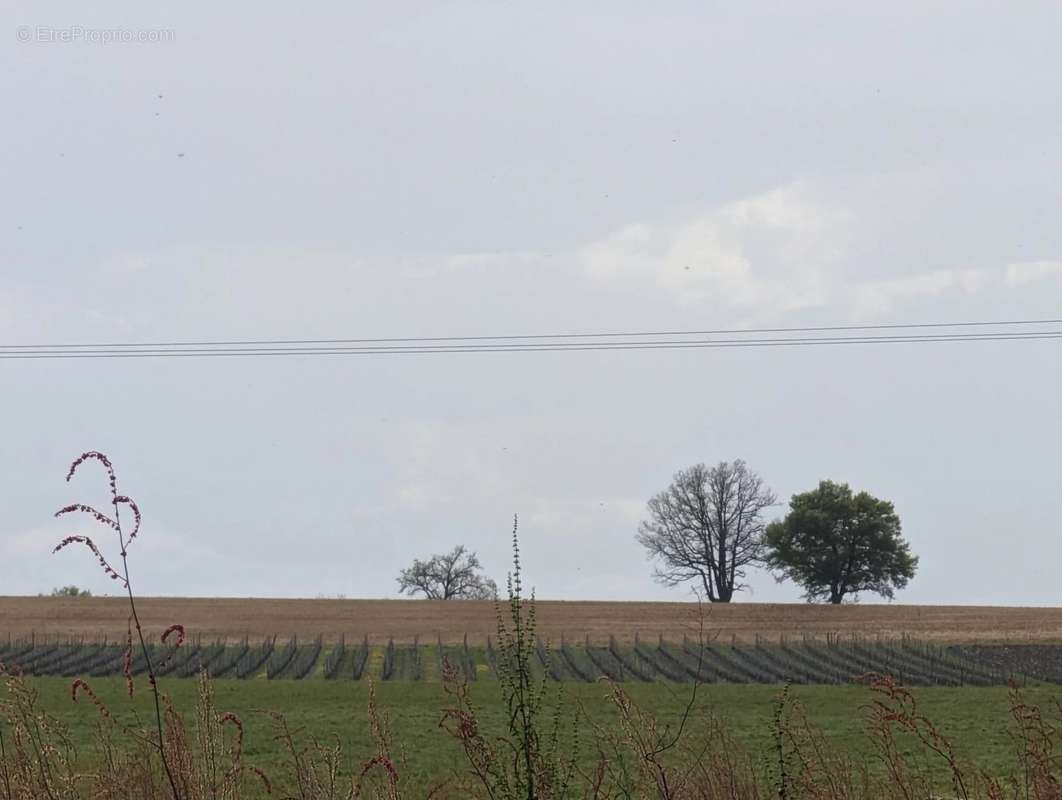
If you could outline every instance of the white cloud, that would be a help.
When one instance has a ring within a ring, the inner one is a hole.
[[[702,219],[689,224],[680,230],[665,253],[658,269],[658,279],[661,285],[688,300],[709,298],[718,293],[725,294],[734,305],[752,305],[761,301],[764,287],[753,276],[752,267],[737,237],[713,219]]]
[[[637,290],[663,292],[681,305],[709,303],[728,307],[791,310],[822,305],[825,299],[821,291],[823,263],[833,260],[829,238],[840,235],[839,225],[844,215],[808,200],[800,187],[784,187],[728,204],[680,224],[633,224],[583,249],[582,258],[588,273],[601,283],[630,285]]]
[[[802,198],[800,187],[780,187],[765,193],[737,201],[721,209],[721,215],[737,225],[771,228],[790,231],[801,235],[822,230],[834,215]]]
[[[427,492],[423,486],[402,486],[398,492],[398,497],[401,503],[406,506],[412,508],[422,508],[425,504],[427,500]]]
[[[396,269],[397,274],[403,279],[410,280],[443,278],[461,273],[476,273],[507,268],[534,266],[542,260],[543,254],[534,251],[511,251],[459,253],[442,256],[427,257],[423,256],[403,259]]]
[[[966,270],[936,270],[888,280],[854,284],[849,291],[849,304],[857,313],[880,315],[891,312],[897,303],[906,299],[939,296],[948,292],[961,291],[971,295],[977,292],[996,277],[997,270],[970,269]]]
[[[872,183],[844,189],[794,184],[722,205],[681,222],[632,224],[582,249],[582,263],[594,282],[616,290],[661,297],[680,307],[736,312],[746,320],[778,318],[799,310],[820,310],[831,319],[861,319],[887,316],[914,300],[981,293],[992,287],[1012,289],[1062,274],[1062,261],[1040,261],[999,266],[930,266],[915,259],[899,270],[880,255],[889,251],[888,234],[880,229],[875,203],[895,188]]]
[[[1043,260],[1039,261],[1012,263],[1006,267],[1006,282],[1008,286],[1020,286],[1050,278],[1062,274],[1062,261]]]

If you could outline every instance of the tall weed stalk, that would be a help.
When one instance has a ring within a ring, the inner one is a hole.
[[[70,482],[80,466],[88,461],[95,461],[103,466],[108,476],[111,512],[106,514],[87,504],[75,503],[61,508],[54,516],[59,517],[73,513],[81,513],[92,517],[97,524],[109,529],[117,540],[120,567],[115,569],[91,537],[84,535],[71,535],[61,540],[52,552],[57,552],[72,544],[82,544],[91,552],[106,575],[111,579],[121,583],[127,594],[129,607],[129,630],[124,661],[124,671],[130,696],[135,692],[132,671],[133,628],[135,630],[141,654],[144,660],[153,700],[157,737],[153,743],[168,781],[174,800],[182,800],[165,742],[162,702],[156,671],[137,611],[129,568],[128,551],[139,533],[142,519],[139,507],[129,496],[119,493],[115,470],[109,458],[100,451],[87,451],[73,461],[66,476],[66,481]],[[184,642],[184,627],[175,623],[162,632],[161,639],[164,644],[172,634],[178,647]],[[123,526],[121,511],[124,505],[132,515],[132,528],[127,531]],[[76,701],[78,689],[88,689],[88,685],[82,678],[73,684],[73,696]]]
[[[578,720],[573,717],[566,724],[561,686],[551,693],[547,681],[548,667],[536,672],[533,666],[538,660],[534,591],[525,599],[522,580],[518,534],[518,521],[515,517],[512,532],[513,568],[507,578],[507,602],[495,601],[497,645],[495,659],[500,691],[506,711],[506,729],[494,738],[484,732],[466,678],[458,667],[445,660],[443,669],[444,685],[452,705],[444,711],[440,726],[461,743],[474,783],[491,800],[560,800],[573,796],[572,782],[575,774],[578,745]]]

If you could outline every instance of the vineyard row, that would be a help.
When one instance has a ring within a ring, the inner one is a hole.
[[[1015,678],[1062,682],[1056,674],[1017,673],[981,648],[976,654],[908,639],[881,641],[840,640],[824,641],[811,639],[753,644],[663,640],[637,640],[634,645],[596,644],[586,641],[536,642],[535,671],[553,681],[591,682],[604,677],[626,682],[671,682],[844,684],[871,672],[891,674],[907,685],[974,686],[1002,685]],[[262,676],[270,680],[294,679],[357,680],[370,676],[384,681],[439,680],[448,668],[469,681],[495,678],[500,654],[490,637],[485,647],[469,647],[467,637],[462,645],[427,643],[370,645],[368,638],[325,646],[320,637],[308,642],[294,636],[283,642],[274,636],[261,641],[207,641],[192,638],[179,647],[158,643],[148,645],[159,676],[187,678],[206,670],[213,678],[244,679]],[[123,674],[126,642],[42,640],[32,637],[0,642],[0,665],[8,671],[41,676],[117,676]],[[135,648],[131,668],[135,676],[147,671],[143,655]]]

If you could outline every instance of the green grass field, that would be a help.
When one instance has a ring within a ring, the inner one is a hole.
[[[359,765],[372,754],[366,708],[368,683],[364,681],[271,681],[257,679],[214,681],[217,709],[235,712],[244,720],[246,752],[251,762],[272,773],[280,771],[284,755],[272,737],[271,722],[260,710],[267,709],[285,714],[292,726],[323,740],[337,734],[350,767]],[[922,709],[953,739],[959,754],[989,774],[1006,775],[1014,768],[1014,747],[1008,735],[1009,719],[1006,688],[926,688],[915,690]],[[402,770],[416,787],[450,776],[464,767],[459,745],[439,729],[440,711],[448,702],[440,683],[386,682],[377,685],[378,704],[391,717],[395,739],[406,755]],[[724,721],[732,737],[758,759],[770,751],[770,719],[780,686],[722,684],[699,687],[698,714],[708,710]],[[811,720],[852,756],[871,756],[870,743],[864,738],[861,707],[872,697],[863,686],[794,686],[791,693],[803,703]],[[68,678],[34,678],[42,708],[64,721],[82,752],[87,755],[98,713],[86,699],[72,703]],[[691,687],[656,683],[627,685],[630,696],[664,720],[678,720]],[[134,709],[148,721],[150,695],[143,680],[133,701],[127,697],[122,679],[92,679],[92,688],[116,715],[129,720]],[[604,684],[567,684],[562,688],[571,703],[580,703],[592,719],[607,723],[616,713],[604,699]],[[480,681],[471,687],[486,729],[501,731],[503,720],[496,681]],[[163,689],[190,720],[195,701],[196,681],[172,680],[162,682]],[[1026,698],[1039,704],[1059,695],[1059,687],[1029,687]],[[929,761],[930,768],[943,778],[939,765]]]

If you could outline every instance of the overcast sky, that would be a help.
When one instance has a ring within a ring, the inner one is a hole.
[[[475,335],[1062,317],[1062,24],[1056,3],[665,3],[432,3],[252,3],[21,2],[5,9],[0,61],[0,344],[188,339]],[[548,599],[688,599],[687,591],[657,586],[634,535],[648,499],[686,465],[743,457],[783,499],[829,477],[893,501],[921,567],[899,602],[1056,605],[1062,549],[1062,341],[762,350],[136,361],[1,361],[0,594],[38,593],[66,583],[114,591],[84,552],[49,553],[56,539],[84,529],[49,518],[66,501],[104,502],[104,475],[88,468],[69,486],[63,480],[69,460],[87,448],[107,451],[146,519],[130,565],[144,594],[394,597],[396,573],[411,560],[465,542],[496,578],[504,579],[512,514],[520,513],[527,579]],[[748,601],[796,600],[800,590],[755,572]],[[164,41],[102,43],[103,29],[113,29]]]

